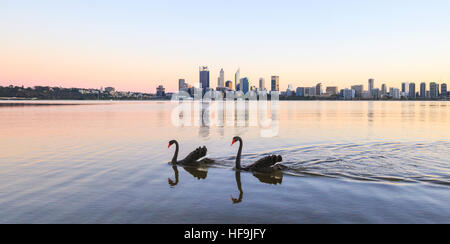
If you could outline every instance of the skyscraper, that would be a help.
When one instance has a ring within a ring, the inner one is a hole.
[[[390,88],[389,95],[394,99],[400,99],[400,90],[397,88]]]
[[[220,76],[218,78],[218,85],[216,86],[220,87],[224,87],[225,84],[223,83],[225,82],[224,77],[224,72],[223,67],[220,71]]]
[[[431,82],[430,85],[430,97],[433,98],[437,98],[439,95],[439,85],[437,83],[433,82]]]
[[[369,90],[368,90],[370,93],[373,88],[374,90],[374,79],[372,78],[368,80],[368,81]]]
[[[235,74],[235,90],[237,91],[241,90],[240,87],[240,83],[239,85],[240,79],[240,70],[239,68]]]
[[[386,84],[382,84],[381,89],[381,95],[383,95],[383,96],[387,94],[387,89]]]
[[[259,81],[259,91],[264,91],[265,89],[265,79],[264,78],[260,78]]]
[[[320,84],[319,82],[316,86],[316,94],[317,96],[321,96],[323,94],[323,90],[321,82]]]
[[[409,83],[409,98],[414,99],[416,98],[416,94],[415,83]]]
[[[271,79],[271,91],[279,91],[279,76],[272,76]]]
[[[378,88],[373,88],[370,93],[370,97],[373,99],[379,99],[381,95],[380,89]]]
[[[312,86],[314,87],[310,87],[308,91],[309,91],[309,96],[314,97],[316,96],[316,86]]]
[[[401,89],[401,96],[405,97],[409,96],[409,82],[403,82],[401,86],[402,86]]]
[[[355,90],[355,97],[358,98],[362,98],[363,92],[364,92],[364,88],[363,85],[353,85],[355,86],[351,86],[351,89]]]
[[[343,89],[342,91],[342,95],[345,101],[346,100],[353,100],[351,99],[355,98],[355,90],[346,88],[347,89]]]
[[[181,91],[189,87],[187,87],[187,82],[186,84],[185,79],[179,79],[179,91]]]
[[[202,88],[204,92],[210,88],[210,79],[209,70],[207,66],[201,66],[200,69],[200,83],[199,81],[200,88]]]
[[[247,77],[243,77],[245,78],[240,79],[240,83],[242,88],[242,91],[245,95],[249,90],[250,85],[249,83],[249,79]]]
[[[297,87],[296,92],[296,96],[300,96],[301,97],[305,96],[305,88],[303,87]]]
[[[441,96],[443,97],[447,97],[448,93],[447,89],[447,85],[448,84],[444,83],[442,84],[441,85]]]
[[[423,81],[420,85],[420,96],[421,98],[425,98],[426,96],[426,83],[424,82]]]

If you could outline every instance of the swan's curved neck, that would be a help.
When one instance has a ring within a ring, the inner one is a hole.
[[[172,159],[172,163],[177,163],[177,159],[179,150],[179,146],[178,142],[175,141],[175,145],[176,147],[174,155]]]
[[[243,143],[241,139],[238,139],[239,143],[239,147],[236,159],[236,169],[242,169],[241,166],[241,157],[242,149],[243,145],[242,145]]]

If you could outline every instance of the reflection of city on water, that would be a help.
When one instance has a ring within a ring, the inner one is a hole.
[[[267,134],[275,128],[278,128],[279,116],[278,101],[211,101],[207,102],[185,101],[179,101],[175,117],[177,121],[175,125],[179,127],[199,127],[199,136],[204,137],[209,137],[212,127],[219,135],[224,136],[225,128],[235,128],[235,134],[240,134],[245,133],[247,128],[251,127],[255,128],[259,128],[263,130],[268,130]]]

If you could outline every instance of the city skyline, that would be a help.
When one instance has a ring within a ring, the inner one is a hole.
[[[400,84],[401,90],[394,85],[388,87],[386,82],[381,82],[379,86],[376,85],[376,79],[370,77],[367,82],[367,90],[364,89],[364,84],[353,84],[349,87],[345,87],[339,91],[338,86],[334,86],[337,84],[325,84],[325,86],[320,82],[316,84],[312,87],[313,91],[307,91],[306,93],[313,92],[313,95],[318,96],[322,96],[323,94],[336,95],[339,93],[343,97],[348,97],[344,94],[353,94],[349,97],[354,98],[379,99],[383,96],[391,95],[396,99],[403,97],[415,99],[416,98],[427,98],[425,97],[437,98],[441,92],[447,98],[447,83],[445,82],[438,83],[434,82],[429,82],[429,90],[426,89],[426,82],[423,81],[419,83],[420,87],[420,90],[416,90],[416,82],[403,82]],[[260,77],[258,81],[253,83],[244,74],[243,78],[238,78],[241,76],[239,67],[235,74],[235,87],[233,87],[231,79],[227,81],[228,85],[227,86],[223,85],[225,70],[221,68],[216,88],[208,85],[205,89],[209,90],[226,91],[226,89],[233,91],[243,91],[245,95],[249,90],[254,91],[280,91],[283,95],[283,90],[279,87],[280,77],[272,74],[271,79],[270,90],[265,89],[265,78]],[[179,86],[179,90],[186,90],[186,88],[203,87],[202,76],[202,70],[207,69],[208,71],[208,81],[209,79],[209,70],[208,66],[200,66],[200,81],[198,86],[186,83],[184,79],[179,79],[179,81],[184,81]],[[302,89],[299,94],[305,94],[304,89],[311,89],[307,86],[301,86],[297,83],[295,89],[293,84],[289,83],[286,90],[286,93],[291,94],[296,93],[298,97],[299,89]],[[442,91],[439,92],[440,85]],[[326,92],[322,91],[326,88]]]
[[[388,99],[414,99],[418,98],[425,99],[435,99],[442,98],[446,99],[449,96],[446,83],[438,84],[434,82],[429,82],[429,90],[426,89],[426,82],[420,82],[420,90],[416,90],[416,86],[415,82],[401,82],[401,93],[400,88],[392,87],[388,88],[387,84],[383,82],[380,86],[376,86],[376,80],[373,78],[368,78],[367,89],[366,91],[363,84],[353,84],[350,88],[346,87],[339,90],[338,86],[325,86],[319,82],[314,87],[300,86],[294,87],[293,83],[288,84],[286,91],[282,91],[279,86],[280,80],[280,76],[271,76],[271,91],[275,91],[280,92],[280,96],[285,97],[290,97],[294,96],[301,97],[332,98],[342,98],[345,100],[352,100],[369,99],[373,100]],[[200,81],[197,87],[202,88],[203,93],[216,90],[221,92],[232,91],[240,91],[246,94],[250,91],[262,91],[269,92],[265,87],[264,78],[259,78],[258,86],[251,83],[247,76],[240,79],[240,67],[235,74],[235,87],[233,88],[231,81],[227,81],[228,85],[226,87],[223,85],[224,75],[224,70],[221,68],[216,89],[208,84],[206,86],[204,80],[209,80],[209,71],[208,66],[200,66]],[[184,79],[180,79],[179,91],[183,91],[192,94],[196,86],[186,84]],[[207,75],[202,74],[207,70]]]
[[[351,84],[349,87],[341,87],[331,83],[322,84],[322,82],[317,83],[311,87],[314,89],[313,95],[320,96],[329,93],[328,90],[338,91],[339,90],[354,90],[354,97],[363,97],[364,93],[369,98],[373,97],[372,91],[380,95],[392,93],[392,89],[398,90],[400,96],[415,98],[438,97],[442,94],[447,94],[447,82],[427,82],[423,81],[417,83],[417,90],[416,87],[416,82],[402,82],[398,85],[389,86],[389,91],[385,82],[379,82],[377,87],[376,79],[369,78],[366,90],[363,82]],[[295,89],[304,88],[311,88],[303,83],[289,83],[286,90],[279,87],[280,80],[280,76],[271,76],[270,89],[265,88],[265,79],[261,77],[256,81],[251,82],[249,78],[245,76],[239,79],[238,86],[243,86],[243,88],[233,86],[233,81],[229,80],[222,86],[224,78],[224,70],[221,68],[221,75],[218,79],[218,83],[215,87],[210,85],[210,72],[208,66],[199,66],[199,80],[198,84],[192,84],[188,82],[183,78],[179,78],[177,82],[177,90],[166,90],[164,84],[159,83],[153,93],[157,94],[159,89],[163,89],[165,93],[173,93],[190,88],[202,88],[204,93],[208,90],[223,91],[227,89],[231,91],[243,91],[244,94],[250,91],[277,91],[282,94],[285,92],[291,92],[295,93]],[[69,87],[45,85],[34,85],[28,86],[13,84],[0,84],[0,87],[22,87],[26,88],[41,87],[65,88],[63,89],[77,88],[93,90],[103,90],[103,87],[116,89],[114,87],[102,86],[100,88],[86,87]],[[122,92],[145,93],[151,94],[152,92],[139,91],[121,90]],[[238,78],[240,74],[240,68],[235,74],[235,78]],[[322,91],[326,88],[326,92]]]
[[[402,80],[399,82],[382,81],[377,79],[371,78],[359,81],[345,82],[346,85],[340,85],[339,82],[314,80],[308,81],[290,81],[282,81],[279,75],[274,75],[272,74],[268,80],[270,80],[269,89],[265,88],[270,91],[272,84],[272,79],[276,76],[280,92],[281,91],[287,90],[289,85],[296,84],[304,87],[315,86],[322,83],[328,86],[334,86],[348,88],[361,85],[367,87],[371,87],[371,83],[375,83],[372,88],[382,88],[384,86],[397,88],[400,87],[405,91],[404,85],[409,86],[409,84],[414,83],[419,87],[421,83],[430,83],[443,84],[450,83],[450,80],[424,80],[408,81]],[[237,83],[239,85],[242,78],[247,78],[250,86],[260,87],[261,78],[265,83],[266,77],[254,76],[259,78],[250,79],[248,75],[242,75],[239,67],[231,79],[229,75],[224,75],[227,73],[224,68],[220,68],[220,72],[217,72],[218,76],[218,80],[217,83],[213,82],[211,84],[211,78],[215,73],[211,72],[208,65],[204,65],[196,68],[200,69],[200,77],[202,76],[201,73],[207,73],[207,80],[204,81],[208,84],[208,88],[215,89],[219,87],[225,87],[225,81],[232,81],[233,90],[236,90],[236,78],[238,78]],[[180,76],[176,80],[169,82],[155,82],[156,86],[149,89],[136,90],[130,89],[120,89],[124,91],[137,92],[154,93],[158,90],[154,87],[162,85],[166,88],[168,92],[177,92],[182,85],[195,87],[200,88],[202,81],[197,72],[197,80],[192,81]],[[79,85],[67,86],[54,84],[54,82],[49,82],[33,83],[29,81],[22,82],[6,81],[0,80],[0,86],[11,86],[9,85],[31,87],[38,86],[61,87],[82,87]],[[88,85],[83,87],[93,89],[101,87],[114,87],[107,82],[102,82],[99,87],[91,86]],[[281,84],[285,84],[283,88]],[[405,89],[409,91],[409,87]],[[218,85],[223,83],[223,86]]]
[[[84,87],[114,86],[121,90],[155,92],[156,85],[163,84],[168,91],[176,91],[178,79],[183,78],[192,85],[198,82],[197,68],[203,64],[210,68],[211,85],[215,85],[221,68],[225,71],[224,81],[235,80],[233,76],[238,68],[251,82],[263,77],[267,83],[272,75],[280,76],[280,89],[285,90],[290,83],[304,83],[306,87],[320,83],[332,83],[340,87],[366,82],[368,77],[373,77],[391,87],[404,82],[432,82],[441,83],[450,81],[450,45],[450,21],[447,16],[450,11],[450,3],[446,1],[381,1],[373,2],[323,0],[325,1],[281,1],[277,2],[261,1],[192,2],[174,1],[170,4],[157,2],[133,1],[136,4],[100,1],[96,3],[40,1],[23,4],[19,1],[7,1],[0,11],[0,28],[7,36],[0,41],[0,85]]]
[[[312,87],[298,86],[295,89],[293,84],[289,84],[286,91],[278,90],[280,97],[290,100],[298,100],[293,97],[302,97],[311,98],[315,100],[417,100],[415,99],[424,100],[448,100],[450,97],[450,93],[447,88],[447,83],[440,83],[430,82],[428,91],[426,82],[420,82],[420,90],[416,90],[416,84],[405,82],[401,84],[401,88],[389,87],[389,91],[385,83],[381,84],[381,89],[374,86],[376,80],[372,78],[368,80],[368,90],[364,90],[364,85],[354,85],[349,88],[340,89],[336,86],[324,86],[321,82]],[[140,99],[170,99],[174,93],[172,92],[167,92],[163,85],[156,86],[156,93],[121,91],[117,90],[113,87],[107,87],[98,89],[88,88],[38,86],[30,87],[8,85],[10,86],[0,86],[0,100],[21,99],[86,99],[90,100],[107,99],[129,99],[133,100]],[[215,90],[211,87],[197,88],[189,84],[183,79],[179,79],[179,91],[186,92],[192,97],[198,91],[200,95],[209,91],[218,92],[222,92],[223,96],[228,96],[228,91],[232,97],[235,91],[232,86],[232,81],[229,80],[226,87],[217,86]],[[237,90],[245,94],[251,91],[264,94],[274,91],[265,89],[260,80],[260,86],[252,85],[246,76],[239,81],[243,86],[243,90]],[[200,78],[204,80],[209,80],[209,77],[202,77],[202,73],[209,72],[207,67],[204,66],[200,68]],[[279,78],[278,76],[272,76],[272,88],[276,89]]]

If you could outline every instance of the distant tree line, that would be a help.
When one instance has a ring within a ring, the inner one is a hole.
[[[68,88],[54,87],[42,86],[28,87],[28,88],[17,86],[12,86],[4,87],[0,86],[0,98],[18,98],[29,99],[52,100],[108,100],[112,99],[117,100],[149,100],[155,98],[151,94],[124,92],[104,92],[100,90],[96,89]]]
[[[66,99],[71,100],[89,100],[103,98],[107,98],[108,94],[103,94],[100,98],[98,94],[82,94],[79,89],[75,88],[69,88],[47,87],[35,87],[33,88],[29,87],[27,88],[15,86],[10,86],[8,87],[0,87],[0,97],[7,97],[28,98],[32,98],[48,100],[62,100]]]

